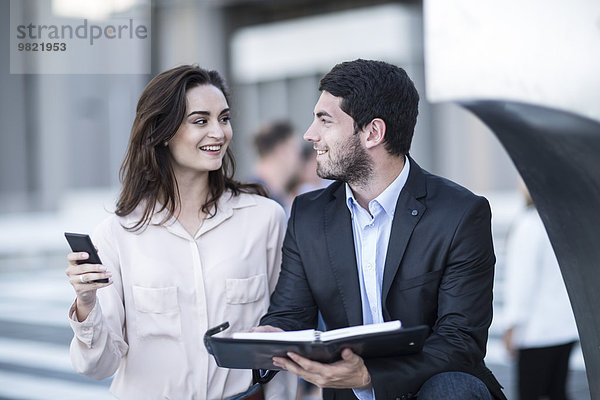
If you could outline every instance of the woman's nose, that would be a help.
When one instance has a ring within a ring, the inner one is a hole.
[[[224,129],[219,122],[215,124],[214,123],[209,133],[208,136],[211,137],[219,139],[223,138],[225,135]]]

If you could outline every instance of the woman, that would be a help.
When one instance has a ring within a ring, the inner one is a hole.
[[[285,214],[279,205],[265,197],[260,186],[239,183],[233,180],[233,158],[229,146],[232,136],[229,106],[224,82],[217,72],[204,70],[195,66],[181,66],[159,74],[146,87],[139,100],[128,149],[121,171],[122,187],[115,214],[100,224],[93,237],[104,265],[76,264],[88,258],[86,253],[70,253],[67,274],[77,296],[70,312],[70,322],[75,334],[71,344],[71,358],[76,370],[88,376],[102,380],[117,372],[110,391],[120,399],[223,399],[246,390],[252,381],[251,371],[219,368],[203,346],[202,337],[208,328],[229,320],[231,331],[243,331],[255,326],[267,309],[270,293],[274,288],[279,272],[281,245],[285,229]],[[295,398],[295,377],[280,373],[265,387],[266,399]],[[92,282],[109,277],[109,283]]]

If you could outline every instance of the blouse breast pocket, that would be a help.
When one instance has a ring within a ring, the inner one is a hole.
[[[248,278],[236,279],[226,279],[226,299],[228,304],[246,304],[255,302],[266,296],[267,289],[266,284],[266,274],[259,274]]]
[[[137,334],[140,338],[153,336],[158,337],[166,337],[179,338],[181,333],[180,313],[177,292],[177,287],[151,288],[133,285],[132,290],[133,300],[136,311],[136,330]]]

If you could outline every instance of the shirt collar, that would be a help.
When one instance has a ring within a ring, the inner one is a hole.
[[[221,196],[217,203],[217,210],[214,216],[206,219],[196,234],[194,238],[197,238],[206,232],[214,228],[232,216],[235,209],[238,209],[255,206],[257,204],[256,200],[253,196],[242,193],[235,195],[227,189]],[[190,235],[177,220],[175,216],[166,219],[169,211],[165,209],[159,212],[155,212],[150,219],[150,224],[155,225],[161,225],[170,232],[185,239],[190,239]],[[145,203],[141,202],[133,213],[129,214],[126,218],[128,226],[132,226],[138,221],[141,216]],[[158,210],[163,206],[157,201],[155,210]]]
[[[404,167],[400,173],[390,185],[378,196],[369,203],[369,207],[372,208],[371,202],[372,203],[376,202],[390,217],[394,216],[397,200],[401,192],[407,181],[410,169],[410,165],[408,157],[405,157]],[[346,200],[346,204],[352,214],[354,213],[353,206],[359,206],[355,199],[352,191],[349,185],[345,182]]]

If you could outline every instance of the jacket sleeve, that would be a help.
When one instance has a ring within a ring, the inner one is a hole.
[[[109,377],[115,373],[119,366],[122,358],[128,352],[128,345],[125,339],[125,312],[123,302],[123,295],[119,261],[116,249],[111,242],[110,222],[108,219],[98,228],[93,236],[95,244],[98,248],[100,257],[107,270],[112,272],[113,284],[97,291],[96,303],[86,320],[79,322],[75,315],[75,302],[71,308],[69,314],[70,324],[74,333],[70,348],[71,361],[74,367],[78,372],[95,379],[103,379]]]
[[[291,211],[283,244],[281,270],[275,290],[272,295],[268,312],[260,321],[260,325],[272,325],[287,331],[304,329],[317,327],[317,308],[307,281],[298,247],[295,229],[296,207],[296,201],[294,201]]]
[[[269,229],[269,233],[267,253],[267,267],[269,286],[269,293],[272,294],[277,283],[280,274],[281,260],[281,248],[286,228],[285,213],[281,207],[277,206],[275,216],[271,221],[271,225]],[[294,399],[296,398],[298,379],[295,375],[287,371],[279,371],[271,381],[264,386],[264,390],[265,400]]]
[[[410,356],[367,359],[365,363],[370,373],[377,398],[406,398],[410,394],[415,394],[428,378],[438,373],[446,371],[458,371],[471,372],[480,365],[485,355],[488,329],[492,319],[492,294],[495,259],[491,235],[491,212],[486,199],[479,198],[467,207],[456,227],[448,250],[438,290],[437,309],[437,317],[430,336],[426,340],[422,352]]]

